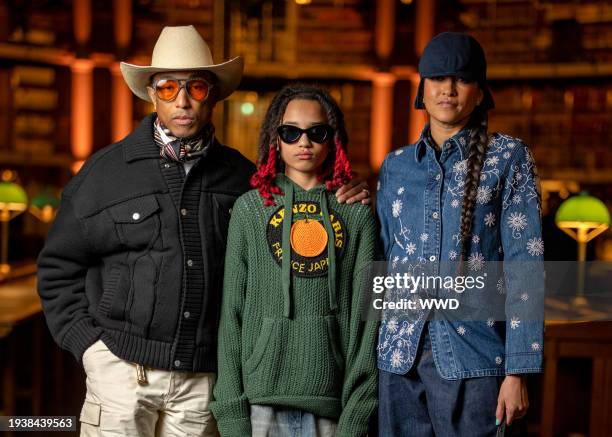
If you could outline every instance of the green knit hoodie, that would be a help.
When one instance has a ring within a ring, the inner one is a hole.
[[[321,185],[305,191],[282,174],[276,179],[285,196],[275,196],[276,205],[265,207],[256,189],[244,194],[235,203],[230,222],[225,267],[222,312],[219,331],[218,379],[214,389],[215,401],[210,405],[222,436],[238,437],[251,435],[249,404],[257,404],[299,409],[338,420],[337,437],[357,437],[366,434],[368,421],[377,406],[377,376],[375,351],[377,323],[361,321],[361,306],[364,300],[362,289],[362,271],[376,256],[376,225],[369,207],[359,204],[351,205],[339,204],[334,195]],[[291,247],[291,259],[282,257]]]

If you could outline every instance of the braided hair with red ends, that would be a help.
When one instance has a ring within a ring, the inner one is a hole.
[[[276,175],[284,170],[284,165],[279,155],[278,146],[280,142],[276,129],[281,124],[286,108],[290,101],[297,99],[318,101],[327,117],[327,122],[334,130],[334,139],[329,144],[329,153],[322,165],[319,180],[330,190],[337,188],[348,182],[353,176],[346,152],[348,140],[343,114],[337,103],[327,91],[317,86],[299,83],[285,86],[274,96],[267,111],[262,124],[258,145],[258,157],[257,172],[251,177],[251,187],[257,188],[266,206],[275,205],[273,194],[283,194],[275,182]]]
[[[477,191],[480,180],[481,172],[489,141],[488,128],[488,119],[486,111],[481,110],[477,107],[472,114],[468,127],[471,127],[470,137],[468,149],[467,173],[465,179],[464,196],[460,221],[461,259],[460,270],[465,272],[465,262],[469,254],[474,209],[476,203]]]

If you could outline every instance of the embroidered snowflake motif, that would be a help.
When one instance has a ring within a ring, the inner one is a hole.
[[[406,264],[408,261],[408,257],[406,256],[402,258],[401,262],[402,264]]]
[[[477,235],[473,235],[472,237],[472,241],[474,244],[478,244],[480,241],[480,237]]]
[[[499,159],[497,156],[493,156],[486,159],[485,164],[487,166],[494,166],[498,165],[499,161]]]
[[[490,327],[494,327],[495,323],[495,320],[493,318],[489,318],[488,320],[487,318],[487,326]]]
[[[411,335],[413,335],[414,331],[414,325],[413,323],[409,323],[406,329],[406,333],[410,336]]]
[[[505,159],[509,159],[511,155],[511,153],[510,152],[506,152],[503,154],[503,158]]]
[[[393,317],[387,322],[387,330],[392,333],[395,333],[398,329],[398,323],[397,318]]]
[[[527,250],[530,255],[535,256],[539,256],[543,255],[544,251],[544,243],[542,239],[540,238],[532,238],[528,240],[527,245]]]
[[[490,187],[488,186],[479,186],[477,190],[476,199],[477,202],[481,204],[485,204],[489,202],[491,200],[492,196],[492,191]]]
[[[400,187],[397,191],[398,196],[399,195],[403,194],[403,193],[405,189],[404,187]]]
[[[512,212],[508,218],[507,224],[512,230],[514,238],[520,238],[521,236],[520,231],[522,231],[526,228],[527,224],[527,220],[525,214],[518,212]]]
[[[393,352],[391,356],[391,366],[394,367],[398,367],[402,364],[403,360],[403,355],[402,351],[398,348],[393,351]]]
[[[510,149],[512,149],[517,145],[513,142],[511,142],[507,144],[507,147]]]
[[[464,326],[459,326],[457,329],[457,333],[462,336],[464,336],[466,334],[466,330]]]
[[[399,149],[395,151],[395,155],[397,156],[403,153],[403,149]]]
[[[522,197],[518,194],[514,194],[511,200],[512,203],[516,205],[520,204],[522,201]]]
[[[451,260],[455,260],[457,257],[457,252],[455,250],[451,250],[449,253],[449,259]]]
[[[458,199],[453,199],[451,202],[451,206],[454,208],[458,208],[460,205],[460,203]]]
[[[533,342],[531,345],[532,350],[535,351],[539,351],[541,348],[540,344],[537,342]]]
[[[458,174],[463,174],[467,173],[467,159],[459,161],[457,161],[453,166],[453,171]]]
[[[511,318],[510,325],[511,329],[517,329],[520,325],[521,322],[518,317],[515,316]]]
[[[419,238],[423,242],[427,242],[429,238],[429,237],[428,233],[422,233]]]
[[[504,294],[505,292],[505,288],[504,279],[502,278],[500,278],[497,282],[496,286],[499,293],[500,294]]]
[[[497,365],[501,365],[503,360],[502,359],[500,356],[496,356],[495,358],[495,362]]]
[[[393,217],[398,218],[402,210],[403,204],[401,200],[397,199],[392,203],[392,213]]]
[[[485,215],[484,220],[485,225],[489,227],[491,227],[495,225],[496,218],[494,213],[490,212],[489,213]]]
[[[520,299],[524,302],[526,302],[529,298],[529,297],[528,293],[523,293],[522,295],[521,293]]]
[[[413,255],[416,250],[416,245],[413,243],[411,242],[406,245],[406,253],[409,255]]]
[[[468,258],[468,268],[473,271],[481,271],[484,266],[485,262],[484,257],[482,253],[472,253]]]
[[[397,263],[399,260],[399,256],[395,256],[392,261],[392,267],[395,268],[397,264]]]

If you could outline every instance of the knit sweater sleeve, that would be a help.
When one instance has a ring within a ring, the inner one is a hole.
[[[362,436],[367,433],[369,420],[377,406],[377,381],[378,377],[375,352],[378,323],[373,320],[362,320],[362,306],[366,304],[367,296],[364,290],[364,282],[366,278],[366,269],[371,261],[376,259],[378,251],[376,222],[369,208],[364,208],[358,235],[358,251],[355,272],[353,276],[350,322],[349,344],[346,359],[345,376],[342,395],[342,413],[339,419],[337,436]]]
[[[49,330],[57,343],[63,348],[71,352],[80,361],[84,351],[100,337],[102,331],[88,312],[89,302],[85,293],[85,285],[88,268],[97,261],[96,255],[88,243],[84,228],[76,216],[71,197],[64,194],[58,213],[50,230],[44,247],[38,258],[37,272],[38,278],[38,290]]]
[[[250,415],[248,401],[244,391],[242,380],[241,337],[241,324],[247,281],[247,237],[246,233],[248,228],[247,210],[244,197],[238,199],[235,203],[230,221],[225,262],[223,293],[218,345],[218,379],[214,388],[215,401],[211,405],[211,409],[217,421],[220,435],[234,437],[251,435]]]

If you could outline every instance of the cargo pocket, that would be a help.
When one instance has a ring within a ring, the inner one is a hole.
[[[88,424],[94,426],[100,426],[101,409],[101,405],[96,403],[91,402],[86,400],[81,411],[80,418],[80,422]]]

